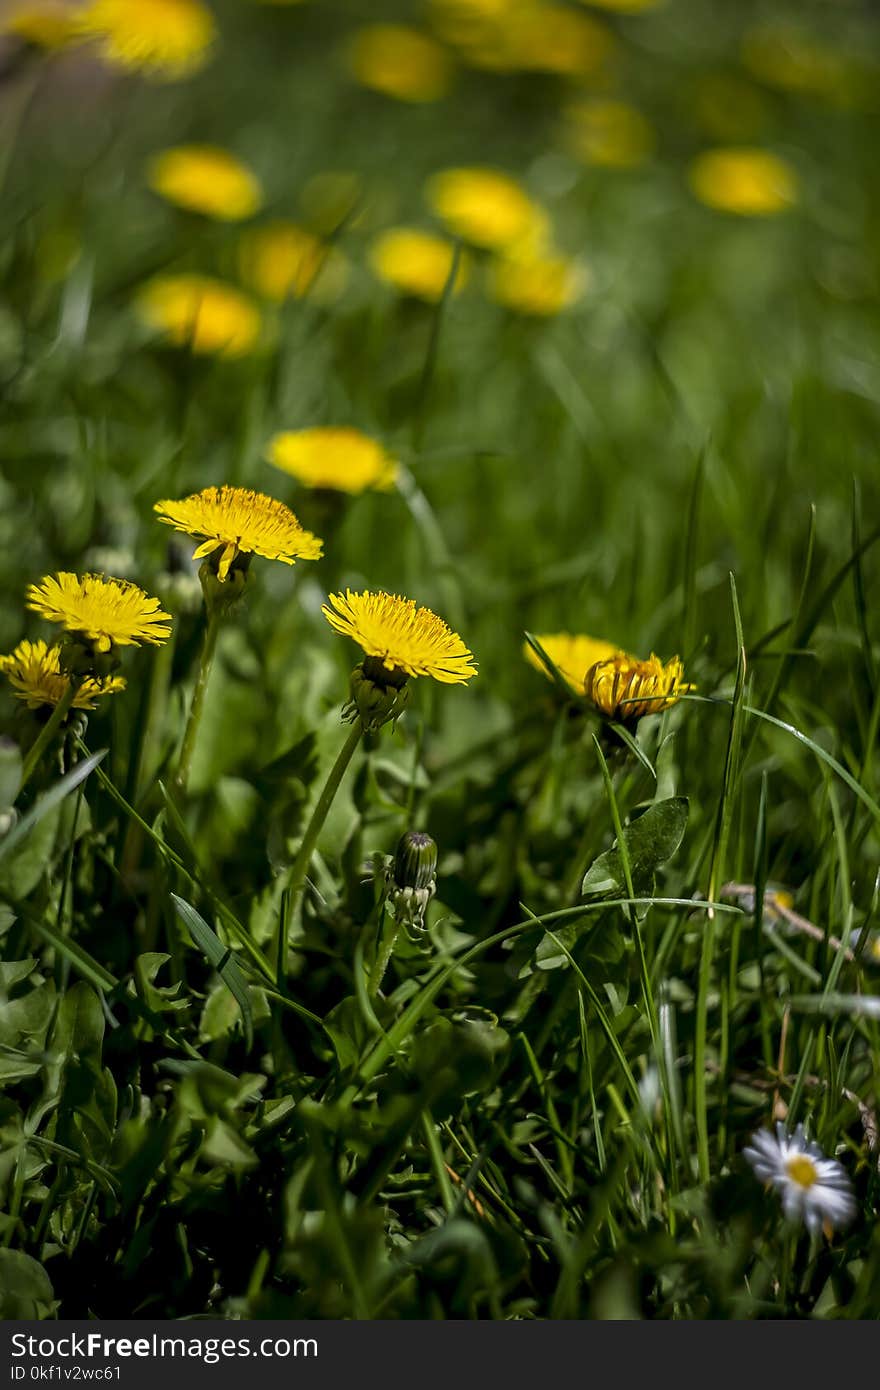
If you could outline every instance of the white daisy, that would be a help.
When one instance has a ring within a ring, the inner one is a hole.
[[[849,1224],[855,1215],[856,1206],[850,1181],[842,1165],[835,1160],[827,1158],[817,1144],[806,1139],[803,1125],[799,1124],[791,1135],[782,1123],[777,1123],[775,1136],[768,1130],[760,1130],[753,1135],[749,1146],[744,1149],[744,1155],[758,1178],[772,1185],[780,1195],[786,1217],[792,1221],[802,1220],[811,1234],[824,1230],[826,1235]]]

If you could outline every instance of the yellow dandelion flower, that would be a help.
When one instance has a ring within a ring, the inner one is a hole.
[[[568,123],[567,142],[573,154],[586,163],[607,168],[636,168],[649,157],[654,147],[654,132],[649,122],[636,108],[624,102],[609,100],[592,100],[571,105],[566,113]]]
[[[0,657],[0,670],[7,676],[14,690],[16,697],[27,702],[29,708],[57,705],[69,689],[69,677],[60,670],[60,650],[58,646],[49,647],[42,639],[34,642],[25,639],[18,644],[12,653]],[[124,678],[112,676],[101,679],[86,677],[77,687],[72,703],[73,709],[94,710],[96,698],[124,690],[126,683]]]
[[[428,675],[443,683],[464,683],[477,673],[473,657],[458,634],[428,608],[416,606],[414,600],[381,592],[354,592],[350,590],[332,595],[322,609],[324,616],[335,630],[354,639],[369,657],[375,658],[389,675],[400,674],[411,677]]]
[[[157,645],[163,644],[170,634],[171,615],[161,609],[159,599],[149,596],[134,583],[97,574],[78,575],[68,572],[59,572],[29,586],[27,593],[27,606],[48,620],[60,624],[68,631],[84,635],[101,652],[108,652],[112,646],[140,645],[145,642]]]
[[[695,687],[683,681],[683,665],[677,656],[664,664],[654,653],[645,661],[620,651],[609,658],[598,661],[587,670],[583,680],[584,693],[599,712],[609,719],[635,721],[646,715],[660,713]]]
[[[69,6],[62,0],[33,0],[17,6],[0,20],[0,33],[10,35],[47,50],[53,50],[65,47],[75,35],[75,22]]]
[[[259,181],[250,169],[224,148],[207,145],[193,144],[171,147],[154,155],[147,166],[147,182],[157,195],[178,206],[221,221],[239,221],[251,216],[261,207],[262,193]]]
[[[515,179],[499,170],[491,168],[450,168],[431,177],[426,186],[426,195],[430,206],[452,232],[474,245],[493,249],[517,245],[538,247],[546,240],[549,226],[547,216]]]
[[[756,147],[741,146],[714,149],[701,155],[690,165],[689,178],[692,190],[699,200],[711,208],[744,216],[768,216],[783,212],[798,200],[798,185],[796,176],[790,165],[772,153]]]
[[[413,28],[391,23],[378,23],[361,28],[351,38],[347,51],[347,61],[353,76],[363,85],[395,99],[415,103],[429,103],[441,99],[449,89],[452,77],[452,65],[449,55],[440,44]]]
[[[211,10],[199,0],[92,0],[76,14],[76,31],[83,37],[97,40],[101,57],[111,65],[130,70],[138,70],[154,78],[172,80],[187,77],[205,65],[217,32]]]
[[[620,14],[633,14],[642,13],[658,7],[663,4],[665,0],[581,0],[593,7]]]
[[[400,227],[388,230],[373,241],[368,252],[371,267],[378,277],[402,293],[435,303],[440,300],[452,269],[455,247],[446,239],[417,229]],[[453,292],[457,293],[468,278],[467,258],[460,254]]]
[[[436,31],[448,42],[465,47],[483,42],[487,35],[496,33],[520,4],[522,0],[429,0],[431,22]]]
[[[180,531],[202,541],[192,555],[194,560],[213,555],[218,551],[217,577],[223,583],[237,556],[254,554],[292,564],[298,559],[318,560],[322,553],[322,541],[303,527],[292,511],[279,501],[253,490],[226,485],[209,487],[184,499],[159,501],[153,506],[160,520]]]
[[[578,694],[582,693],[586,671],[598,662],[605,661],[620,653],[620,648],[610,642],[583,634],[560,633],[536,634],[536,639],[567,682]],[[528,662],[550,679],[549,671],[529,643],[524,643],[523,652]]]
[[[266,456],[269,462],[311,488],[333,489],[355,495],[368,490],[387,490],[393,487],[400,467],[379,442],[353,428],[339,427],[314,427],[306,429],[275,434],[267,446]]]
[[[339,251],[310,232],[290,222],[278,221],[252,230],[243,236],[239,251],[239,262],[242,278],[262,297],[280,303],[289,297],[300,299],[308,295],[322,303],[331,303],[340,296],[348,277],[348,261]]]
[[[525,5],[513,14],[503,27],[494,65],[509,69],[579,76],[593,75],[601,69],[613,50],[614,38],[606,26],[597,20],[557,4]]]
[[[572,260],[559,256],[511,256],[497,259],[490,270],[489,289],[492,297],[500,304],[518,313],[535,316],[552,316],[576,303],[586,288],[587,276],[584,268]]]
[[[245,355],[253,349],[260,335],[262,322],[259,310],[250,298],[231,285],[200,275],[182,274],[155,278],[142,287],[136,299],[136,306],[143,320],[177,346],[188,347],[195,353],[234,357]]]

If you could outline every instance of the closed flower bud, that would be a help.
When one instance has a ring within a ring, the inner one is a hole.
[[[436,876],[437,856],[437,846],[432,837],[425,833],[413,831],[407,831],[398,842],[394,858],[393,876],[396,886],[423,889],[433,885]]]
[[[408,831],[399,840],[393,860],[389,862],[387,877],[388,888],[386,906],[397,923],[416,935],[424,932],[426,911],[436,891],[437,846],[432,838],[424,833]]]

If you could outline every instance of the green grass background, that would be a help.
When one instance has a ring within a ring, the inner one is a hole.
[[[871,939],[878,868],[876,556],[880,314],[878,310],[877,21],[868,5],[670,2],[656,13],[618,21],[617,86],[655,125],[657,152],[637,171],[585,169],[560,140],[563,79],[461,71],[452,96],[432,106],[407,107],[355,86],[338,58],[341,41],[377,6],[218,4],[218,56],[197,79],[165,87],[100,74],[66,58],[9,72],[0,96],[7,135],[0,236],[0,648],[47,630],[23,609],[24,586],[56,568],[103,568],[165,595],[176,567],[174,649],[126,654],[127,693],[90,718],[86,746],[109,749],[102,766],[1,860],[0,1071],[0,1309],[4,1316],[577,1317],[876,1317],[880,1308],[876,1128],[879,1007],[869,960],[848,961],[826,937]],[[360,176],[364,203],[337,236],[354,270],[337,305],[287,304],[271,345],[239,363],[190,358],[150,340],[130,309],[135,288],[166,267],[235,277],[237,231],[176,212],[146,190],[143,163],[156,148],[192,140],[226,144],[258,171],[271,215],[299,217],[308,178],[332,170]],[[229,915],[271,956],[283,873],[343,732],[338,717],[356,651],[320,618],[323,595],[341,584],[403,591],[448,617],[475,653],[481,673],[468,689],[417,684],[406,719],[367,743],[329,816],[274,999],[251,983],[254,1037],[247,1039],[235,999],[173,910],[172,891],[191,902],[249,968]],[[509,169],[549,208],[559,245],[591,268],[583,303],[555,320],[521,320],[487,301],[479,278],[440,311],[396,298],[365,266],[369,237],[395,222],[431,226],[421,185],[437,168],[476,161]],[[183,824],[163,800],[197,659],[201,615],[186,549],[152,518],[153,501],[226,481],[280,496],[326,539],[325,559],[292,569],[256,560],[247,605],[221,636]],[[740,37],[753,21],[792,18],[854,65],[847,101],[754,85],[762,114],[757,140],[789,159],[801,180],[800,204],[779,219],[736,219],[698,205],[687,186],[688,161],[718,140],[699,122],[699,86],[708,73],[741,74]],[[590,715],[566,705],[522,656],[523,634],[562,628],[603,636],[641,653],[681,654],[701,696],[640,727],[646,766],[604,741],[615,783],[610,803]],[[588,902],[554,940],[532,916],[579,906],[581,877],[627,817],[677,795],[689,801],[685,840],[644,889],[675,900],[716,895],[727,880],[785,886],[821,941],[756,910],[639,909],[643,971],[631,909]],[[374,902],[361,865],[411,826],[434,834],[441,858],[429,943],[399,946],[378,1012],[387,1045],[358,1005],[358,948]],[[806,1122],[854,1178],[860,1215],[830,1243],[793,1233],[738,1156],[751,1131],[780,1114]],[[262,461],[275,430],[346,423],[380,437],[407,466],[405,489],[329,506]],[[170,682],[156,743],[142,750],[148,709]],[[32,733],[3,692],[5,731],[24,741]],[[382,16],[419,17],[418,6],[382,4]]]

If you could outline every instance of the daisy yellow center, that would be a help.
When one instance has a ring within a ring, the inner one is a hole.
[[[441,618],[425,607],[417,607],[413,600],[396,594],[345,591],[331,596],[321,611],[335,630],[354,639],[369,657],[377,658],[388,674],[404,673],[409,676],[429,675],[443,683],[464,683],[477,673],[472,655],[460,637]]]
[[[254,553],[289,564],[298,559],[318,559],[322,552],[322,541],[303,527],[293,512],[278,500],[252,490],[229,486],[207,488],[184,499],[158,501],[154,508],[160,520],[180,531],[203,541],[194,552],[193,559],[199,559],[220,552],[217,567],[217,577],[224,582],[237,555]]]
[[[811,1188],[818,1181],[818,1172],[815,1164],[812,1159],[803,1154],[798,1154],[788,1160],[786,1166],[787,1175],[799,1186],[805,1189]]]

